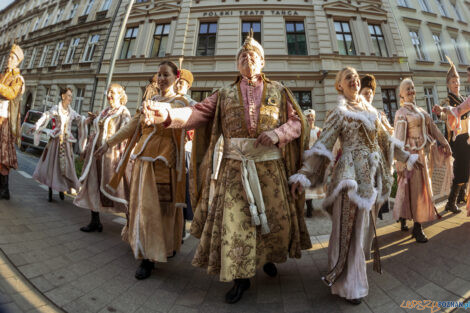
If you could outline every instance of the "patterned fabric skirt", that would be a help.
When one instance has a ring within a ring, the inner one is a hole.
[[[69,142],[63,142],[62,147],[58,138],[51,138],[46,146],[42,155],[37,164],[33,177],[34,179],[58,192],[70,192],[71,188],[73,188],[78,191],[80,185],[76,173],[73,154],[72,144]]]
[[[280,160],[261,162],[256,163],[257,170],[265,206],[270,232],[262,236],[260,226],[253,226],[246,195],[242,184],[240,170],[240,161],[235,160],[223,159],[221,165],[214,198],[206,220],[198,248],[192,262],[194,266],[207,268],[208,273],[220,275],[220,281],[231,281],[238,278],[249,278],[255,276],[256,269],[268,262],[279,263],[285,262],[289,256],[300,258],[302,249],[307,249],[312,247],[303,217],[298,218],[294,204],[290,199],[284,164]]]
[[[5,118],[0,124],[0,175],[8,175],[10,169],[18,169],[18,164],[17,157],[15,147],[15,139],[13,135],[9,126],[9,120]]]

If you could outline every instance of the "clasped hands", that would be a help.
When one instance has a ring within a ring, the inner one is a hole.
[[[442,112],[446,113],[447,114],[451,113],[450,112],[448,108],[446,107],[442,107],[438,105],[434,105],[432,109],[432,110],[436,115],[440,116]]]
[[[144,121],[146,125],[160,124],[164,122],[168,119],[169,113],[168,109],[172,108],[169,104],[150,100],[142,101],[142,112],[144,115]]]

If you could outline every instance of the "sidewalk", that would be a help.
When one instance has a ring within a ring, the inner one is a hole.
[[[332,295],[320,279],[327,269],[327,236],[323,231],[328,228],[327,217],[316,211],[317,218],[309,220],[314,246],[299,259],[278,265],[278,277],[271,279],[260,270],[242,301],[232,306],[223,302],[225,292],[230,288],[230,284],[218,282],[217,277],[206,275],[205,271],[190,265],[197,242],[195,238],[188,239],[182,247],[182,251],[167,263],[158,263],[150,279],[138,282],[133,276],[139,262],[135,260],[127,244],[121,241],[122,220],[113,215],[103,215],[104,233],[85,234],[78,229],[89,222],[89,211],[75,207],[68,196],[62,203],[55,194],[53,203],[47,203],[47,192],[32,180],[13,172],[11,178],[12,201],[0,201],[0,247],[6,257],[0,253],[0,281],[1,303],[6,303],[11,312],[120,312],[124,313],[165,312],[322,312],[402,312],[419,311],[399,307],[405,300],[464,301],[470,297],[470,220],[464,212],[458,215],[445,214],[441,220],[426,226],[425,231],[430,240],[427,244],[417,244],[408,233],[402,233],[388,214],[379,229],[383,275],[372,272],[372,264],[368,264],[370,292],[361,305],[353,306]],[[459,308],[453,312],[470,312]]]

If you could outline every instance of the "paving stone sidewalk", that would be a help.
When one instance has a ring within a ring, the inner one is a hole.
[[[427,308],[423,310],[401,308],[402,303],[407,300],[466,301],[470,296],[470,219],[463,213],[457,215],[445,214],[442,219],[424,227],[430,241],[425,244],[417,244],[408,234],[400,231],[398,225],[391,220],[390,213],[379,229],[383,275],[372,272],[372,264],[368,264],[370,292],[361,305],[353,306],[333,295],[320,279],[327,269],[327,236],[324,230],[329,230],[328,218],[321,212],[315,212],[315,218],[308,221],[314,243],[311,250],[303,252],[303,258],[278,265],[279,277],[269,278],[260,270],[242,301],[232,306],[223,302],[225,292],[230,288],[230,284],[218,282],[217,277],[207,275],[204,270],[192,267],[190,263],[197,244],[196,238],[187,239],[178,255],[167,263],[158,263],[150,279],[138,282],[133,276],[139,262],[135,260],[128,246],[120,238],[121,225],[115,215],[103,215],[104,233],[80,233],[79,228],[89,222],[89,211],[74,207],[70,197],[61,202],[56,195],[53,203],[47,203],[47,192],[35,182],[14,172],[11,176],[12,200],[0,202],[0,287],[2,308],[12,312],[120,312],[124,313],[165,312],[322,312],[432,312]],[[458,308],[455,312],[466,312]]]

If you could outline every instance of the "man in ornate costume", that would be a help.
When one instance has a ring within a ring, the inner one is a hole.
[[[8,182],[8,177],[10,169],[17,169],[18,166],[16,152],[14,144],[19,142],[20,136],[20,105],[21,97],[24,91],[24,80],[20,73],[18,66],[24,58],[23,50],[18,45],[14,44],[9,55],[5,71],[0,76],[0,199],[10,200],[10,196]]]
[[[157,74],[155,74],[149,79],[149,83],[146,87],[142,98],[143,101],[148,100],[149,100],[153,97],[159,94],[159,90],[157,81],[158,79]]]
[[[255,276],[257,268],[262,267],[266,274],[272,277],[276,276],[277,270],[274,263],[286,262],[288,257],[301,258],[301,250],[310,248],[311,244],[303,215],[304,197],[296,201],[289,195],[287,177],[298,170],[304,149],[308,144],[308,130],[300,108],[289,90],[279,83],[268,79],[261,72],[264,65],[264,51],[262,46],[249,35],[237,54],[237,63],[240,74],[234,84],[219,90],[193,107],[178,109],[167,108],[161,103],[150,102],[146,104],[147,123],[163,123],[165,127],[190,129],[209,125],[208,133],[198,128],[194,141],[192,155],[193,169],[198,168],[196,190],[192,198],[196,204],[194,220],[191,227],[192,234],[200,240],[192,265],[207,268],[208,273],[218,274],[221,281],[236,281],[225,297],[226,303],[234,303],[240,300],[244,291],[250,287],[250,278]],[[216,142],[222,134],[224,139],[224,150],[213,197],[210,198],[210,183],[213,172],[213,158]]]
[[[452,132],[452,128],[449,124],[448,115],[444,111],[440,113],[440,118],[446,122],[446,127],[447,139],[449,142],[452,149],[452,155],[455,159],[454,164],[454,177],[447,204],[446,205],[445,210],[454,213],[458,213],[461,211],[457,206],[457,202],[465,202],[466,185],[469,179],[470,169],[470,144],[467,142],[469,138],[468,129],[468,119],[470,114],[466,113],[460,116],[461,121],[462,121],[460,129],[456,129]],[[449,58],[448,59],[451,66],[447,74],[448,97],[441,102],[441,106],[449,107],[456,107],[465,101],[464,97],[460,95],[460,77],[455,66]]]

